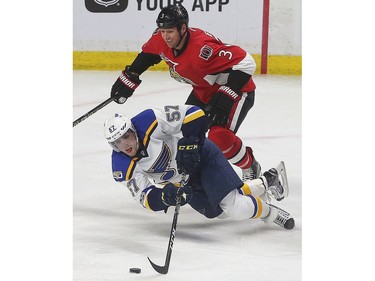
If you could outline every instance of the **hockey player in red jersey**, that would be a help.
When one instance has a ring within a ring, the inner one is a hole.
[[[142,50],[130,66],[126,67],[112,87],[111,94],[117,103],[124,103],[130,97],[141,82],[139,76],[151,66],[164,60],[168,64],[171,77],[179,82],[191,84],[193,89],[185,103],[198,106],[204,110],[210,121],[210,128],[208,136],[222,151],[228,161],[242,169],[242,181],[260,177],[261,167],[254,157],[252,149],[244,145],[242,141],[236,134],[241,124],[254,103],[255,87],[252,77],[256,68],[255,62],[251,55],[238,46],[225,44],[211,34],[200,29],[188,27],[189,18],[186,9],[180,5],[169,5],[161,10],[156,21],[158,27],[148,41],[142,46]]]

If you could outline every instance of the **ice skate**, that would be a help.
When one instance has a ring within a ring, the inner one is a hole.
[[[269,224],[274,223],[285,229],[293,229],[295,225],[295,221],[294,220],[289,213],[276,206],[267,203],[267,204],[270,208],[270,212],[268,216],[262,219],[265,224]]]
[[[268,196],[262,196],[267,199],[271,196],[273,198],[277,200],[278,201],[280,201],[287,197],[289,193],[289,188],[286,173],[285,165],[283,161],[281,161],[281,163],[275,168],[273,168],[267,171],[263,174],[261,178],[263,181],[266,188],[266,192],[264,192],[270,196],[266,197]],[[269,202],[269,200],[264,200],[264,201]]]
[[[246,169],[242,169],[242,181],[244,182],[246,181],[255,179],[260,177],[261,171],[261,165],[258,163],[253,155],[252,151],[250,147],[246,147],[247,150],[251,155],[253,159],[252,165],[248,168]]]

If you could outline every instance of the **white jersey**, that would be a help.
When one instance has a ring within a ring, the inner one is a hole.
[[[198,107],[189,105],[178,105],[174,106],[166,106],[161,109],[149,109],[142,112],[130,119],[135,127],[140,147],[135,157],[130,157],[121,152],[112,151],[112,166],[114,179],[125,184],[132,194],[135,200],[141,203],[144,207],[148,208],[146,199],[149,191],[157,184],[164,184],[168,182],[176,183],[180,183],[182,179],[181,175],[177,172],[177,165],[175,160],[177,151],[177,142],[185,133],[199,135],[202,126],[196,126],[197,120],[204,116],[204,112]]]

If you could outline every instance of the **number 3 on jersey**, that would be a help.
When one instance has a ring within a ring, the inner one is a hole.
[[[223,57],[228,56],[228,59],[231,60],[233,55],[232,56],[232,52],[230,51],[226,51],[222,50],[219,52],[219,56],[225,56]]]

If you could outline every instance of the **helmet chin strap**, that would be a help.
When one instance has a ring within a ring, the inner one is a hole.
[[[180,39],[177,45],[177,47],[180,45],[183,38],[187,32],[187,28],[184,33],[184,34],[181,35],[181,30],[180,28],[179,33]],[[174,48],[177,52],[179,50],[175,48]]]
[[[140,146],[140,145],[137,133],[135,130],[131,129],[134,133],[135,134],[136,142],[136,152],[137,154]]]

